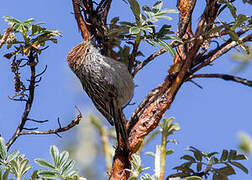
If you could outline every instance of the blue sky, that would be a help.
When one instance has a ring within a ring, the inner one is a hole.
[[[170,169],[182,162],[179,158],[184,153],[184,149],[190,145],[194,146],[203,151],[216,151],[221,152],[223,148],[230,149],[237,149],[239,142],[237,135],[240,132],[246,132],[252,135],[251,107],[252,93],[252,89],[235,83],[216,79],[195,79],[204,88],[201,89],[189,82],[184,83],[177,95],[170,109],[166,112],[164,117],[168,117],[172,116],[176,118],[175,122],[179,123],[181,130],[173,136],[180,144],[169,148],[174,148],[176,153],[167,157],[167,168]],[[44,76],[40,86],[36,88],[35,99],[30,117],[41,120],[48,119],[49,123],[41,125],[42,130],[57,128],[57,118],[59,117],[64,125],[72,120],[76,113],[74,105],[81,107],[81,110],[85,116],[90,109],[94,111],[94,107],[86,94],[82,91],[81,86],[77,79],[71,71],[66,62],[66,55],[71,48],[83,40],[78,32],[76,23],[73,14],[71,1],[53,0],[55,1],[45,0],[36,1],[28,0],[21,1],[17,0],[10,1],[1,1],[0,16],[12,16],[23,21],[29,18],[35,18],[36,22],[46,22],[48,28],[61,30],[63,37],[58,39],[58,45],[52,44],[41,56],[38,71],[42,70],[48,64],[48,69]],[[1,56],[6,52],[3,47],[0,52],[0,93],[0,134],[7,140],[11,137],[17,126],[24,108],[24,104],[18,102],[10,101],[7,97],[14,94],[13,77],[10,70],[9,61]],[[163,81],[171,64],[172,58],[168,53],[157,58],[144,69],[138,73],[134,80],[136,85],[133,101],[136,102],[136,106],[129,106],[125,111],[127,116],[129,116],[152,88],[154,88]],[[11,149],[18,149],[25,154],[29,159],[33,159],[37,157],[47,157],[50,144],[63,144],[73,130],[62,134],[63,138],[61,139],[53,135],[39,136],[24,136],[19,138],[12,147]],[[215,73],[230,73],[233,68],[237,66],[236,62],[232,61],[229,53],[216,61],[213,66],[206,67],[202,72]],[[120,16],[122,20],[126,20],[130,21],[134,19],[127,5],[121,0],[113,1],[110,17]],[[145,43],[140,46],[146,56],[150,55],[154,50],[159,50]],[[194,16],[194,20],[198,21],[202,12],[203,5],[200,1],[195,8]],[[245,70],[238,74],[241,77],[252,79],[251,64]],[[233,176],[229,179],[240,179],[247,180],[252,179],[252,174],[246,175],[242,173],[238,170],[238,175]],[[149,157],[143,154],[143,164],[150,165],[154,164],[153,160]],[[155,151],[155,144],[160,143],[158,138],[148,146],[146,151]],[[171,8],[176,8],[176,1],[165,1],[165,6]],[[7,26],[3,19],[0,19],[0,29],[2,34]],[[171,14],[174,20],[170,22],[173,25],[174,31],[177,27],[177,15]],[[252,169],[252,161],[243,162],[251,172]],[[241,7],[241,12],[249,14],[248,7]],[[227,21],[230,19],[231,15],[227,13],[222,16]],[[152,4],[156,1],[148,1],[148,4]],[[242,5],[240,0],[238,6]]]

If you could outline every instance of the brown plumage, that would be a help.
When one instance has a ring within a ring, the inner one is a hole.
[[[111,125],[115,125],[118,141],[119,144],[119,138],[120,134],[125,144],[127,141],[127,135],[125,126],[124,121],[124,116],[122,112],[122,107],[127,103],[128,103],[132,96],[134,88],[132,77],[127,68],[124,64],[113,59],[105,56],[101,55],[98,50],[91,42],[87,41],[88,42],[81,43],[76,46],[68,53],[67,58],[68,63],[70,67],[76,75],[80,80],[84,89],[93,102],[95,106],[111,124]]]

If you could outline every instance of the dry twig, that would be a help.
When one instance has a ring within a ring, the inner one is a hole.
[[[252,81],[242,78],[239,77],[226,74],[194,74],[196,75],[191,75],[186,79],[189,80],[190,80],[194,78],[218,78],[229,81],[232,81],[246,85],[250,87],[252,87]]]

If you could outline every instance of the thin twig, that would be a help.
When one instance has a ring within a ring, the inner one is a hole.
[[[36,119],[27,118],[27,121],[30,121],[38,123],[44,123],[49,121],[47,120],[34,120]]]
[[[36,78],[42,75],[46,72],[47,68],[47,65],[46,65],[43,71],[35,76]]]
[[[190,75],[187,80],[190,80],[194,78],[220,78],[224,80],[228,80],[227,81],[229,80],[232,81],[246,85],[250,87],[252,87],[252,81],[242,78],[239,77],[226,74],[197,74],[193,75]]]
[[[39,127],[32,128],[28,128],[24,127],[23,130],[37,130],[38,128]]]
[[[32,131],[24,132],[20,132],[19,135],[24,135],[37,134],[35,135],[44,134],[42,135],[51,134],[55,134],[59,136],[59,134],[58,133],[66,131],[72,128],[78,124],[79,124],[79,123],[82,118],[82,114],[77,106],[74,107],[78,110],[79,113],[76,118],[72,121],[68,125],[64,127],[60,127],[57,129],[45,131]]]
[[[214,52],[207,61],[205,61],[200,64],[192,70],[192,74],[193,73],[206,66],[207,65],[208,65],[213,62],[213,61],[226,53],[234,47],[238,45],[237,41],[232,41],[231,39],[229,40],[219,47],[217,49],[219,50],[214,51]],[[252,40],[252,34],[249,34],[239,39],[239,41],[245,42],[250,41]]]

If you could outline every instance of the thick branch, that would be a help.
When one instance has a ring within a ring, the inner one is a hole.
[[[231,81],[232,81],[246,85],[252,87],[252,81],[242,78],[226,74],[194,74],[196,75],[191,75],[186,79],[189,80],[195,78],[220,78],[224,80]]]
[[[135,120],[130,120],[137,123],[131,128],[133,129],[129,129],[130,133],[129,140],[132,153],[136,152],[142,143],[145,136],[158,126],[158,124],[162,117],[165,111],[169,108],[173,101],[178,90],[183,82],[187,72],[191,65],[192,61],[198,50],[202,42],[198,40],[194,42],[195,45],[186,59],[184,64],[182,68],[179,72],[175,79],[167,77],[162,85],[157,88],[155,93],[153,94],[154,96],[149,97],[149,102],[143,102],[145,104],[140,112],[134,116]]]
[[[73,7],[74,11],[75,18],[77,22],[79,30],[81,31],[81,35],[82,35],[84,41],[90,40],[89,39],[90,36],[85,23],[82,15],[80,9],[79,4],[76,3],[76,0],[72,0]]]

